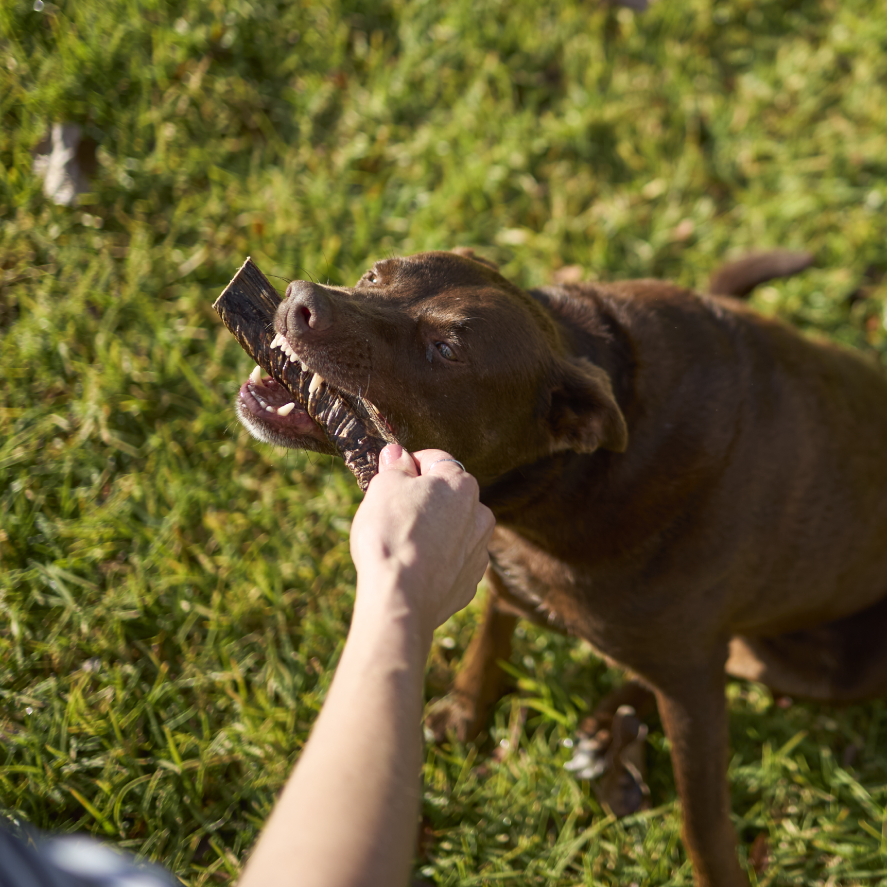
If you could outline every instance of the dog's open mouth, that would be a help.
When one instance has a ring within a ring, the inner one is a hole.
[[[237,414],[255,437],[279,445],[340,454],[364,491],[378,470],[378,454],[386,443],[396,441],[384,418],[365,398],[330,384],[297,358],[291,346],[281,334],[274,334],[273,322],[280,299],[273,287],[253,262],[248,258],[214,305],[223,322],[258,365],[240,390],[237,402]]]
[[[241,387],[236,407],[238,415],[250,431],[257,437],[268,442],[290,447],[314,449],[330,453],[336,452],[323,428],[313,419],[307,409],[301,405],[304,401],[280,382],[262,373],[261,367],[257,366],[249,378]]]

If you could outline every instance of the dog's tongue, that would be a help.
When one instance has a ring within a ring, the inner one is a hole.
[[[282,350],[269,347],[274,338],[273,321],[281,300],[271,284],[251,259],[247,259],[213,306],[228,329],[257,364],[285,387],[324,431],[356,478],[361,489],[365,490],[378,470],[378,456],[386,441],[377,436],[371,423],[366,423],[356,414],[354,406],[346,401],[341,393],[329,387],[324,396],[311,396],[308,390],[310,375],[301,371],[299,364],[289,361]]]

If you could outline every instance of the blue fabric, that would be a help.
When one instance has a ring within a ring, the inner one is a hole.
[[[0,827],[0,887],[176,887],[177,881],[165,870],[149,864],[136,863],[131,857],[91,838],[82,836],[54,836],[38,834],[15,835]]]

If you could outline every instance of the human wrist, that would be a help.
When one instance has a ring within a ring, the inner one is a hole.
[[[355,604],[352,620],[352,631],[380,633],[389,637],[393,641],[404,640],[417,644],[420,653],[424,658],[430,649],[432,637],[435,626],[422,611],[421,605],[425,591],[410,574],[410,570],[401,565],[392,563],[383,563],[360,571],[358,577]]]

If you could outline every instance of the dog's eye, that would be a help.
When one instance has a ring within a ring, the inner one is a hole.
[[[363,281],[372,284],[378,283],[379,279],[374,270],[369,270],[363,277]]]
[[[433,343],[442,357],[449,361],[455,361],[457,358],[453,349],[447,342],[441,341]]]

